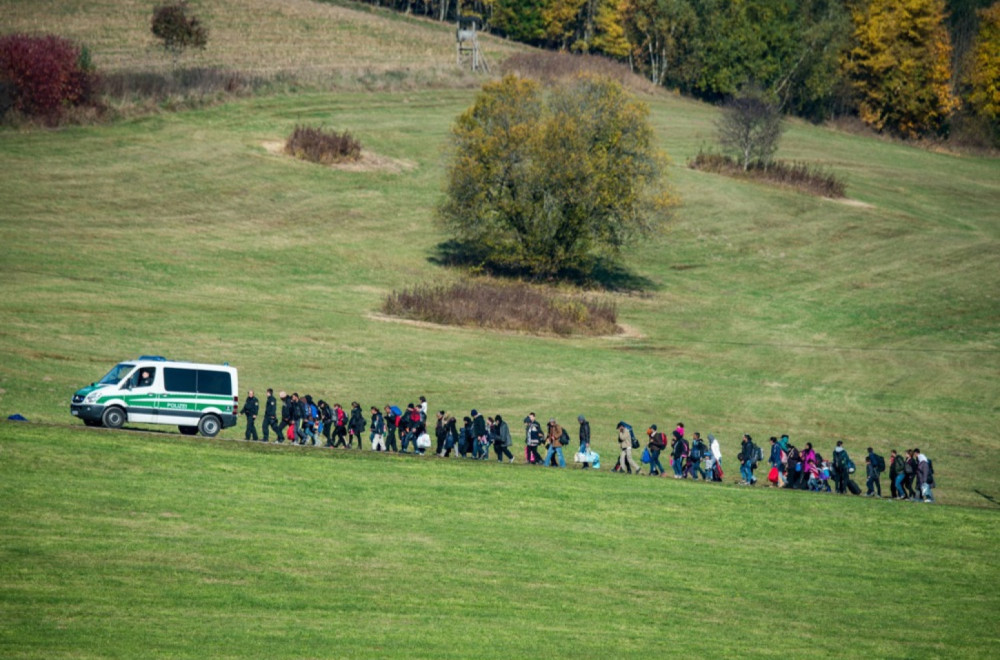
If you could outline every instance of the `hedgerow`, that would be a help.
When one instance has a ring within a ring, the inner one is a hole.
[[[799,162],[775,161],[765,164],[759,162],[751,163],[745,170],[742,163],[733,158],[723,155],[701,151],[689,162],[689,167],[698,170],[727,175],[732,177],[753,179],[788,186],[815,195],[833,198],[843,198],[846,194],[846,184],[834,173],[820,166]]]

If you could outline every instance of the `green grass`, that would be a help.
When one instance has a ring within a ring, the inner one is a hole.
[[[559,339],[388,323],[371,317],[386,294],[395,288],[456,277],[427,261],[444,236],[432,222],[443,179],[444,150],[451,121],[472,99],[462,90],[399,94],[322,94],[251,99],[203,110],[51,132],[0,132],[0,154],[9,182],[0,192],[0,254],[6,279],[0,334],[0,409],[45,421],[66,421],[68,396],[121,359],[147,352],[238,365],[242,388],[297,390],[344,402],[406,403],[425,393],[436,410],[496,409],[518,418],[529,409],[568,420],[583,412],[593,419],[600,444],[609,449],[613,423],[624,416],[638,426],[684,421],[690,429],[719,434],[730,457],[742,431],[760,437],[785,432],[826,452],[842,437],[857,456],[869,444],[882,452],[917,445],[931,452],[941,477],[943,502],[986,505],[1000,494],[995,451],[998,358],[997,237],[1000,167],[996,161],[942,155],[795,124],[784,139],[782,157],[809,151],[850,172],[848,195],[869,206],[844,204],[690,171],[683,164],[711,131],[711,110],[667,95],[651,99],[654,122],[675,165],[668,172],[683,202],[668,233],[628,251],[624,260],[652,286],[640,295],[619,297],[619,318],[633,333],[625,338]],[[264,147],[304,121],[350,131],[377,154],[413,165],[401,171],[340,172],[269,153]]]
[[[192,111],[54,131],[0,130],[0,273],[0,414],[23,413],[33,424],[0,426],[0,655],[7,657],[147,656],[606,657],[663,655],[996,656],[998,449],[1000,346],[1000,162],[922,150],[792,122],[777,157],[823,163],[848,181],[848,204],[691,171],[685,161],[714,140],[713,108],[668,94],[649,97],[653,123],[673,162],[668,176],[682,200],[668,231],[628,250],[624,261],[649,287],[616,299],[625,337],[567,339],[389,322],[373,316],[390,290],[459,277],[429,260],[445,236],[434,223],[450,123],[474,98],[468,89],[391,93],[318,93],[259,97]],[[856,460],[870,444],[881,452],[918,445],[936,461],[939,507],[524,468],[249,446],[235,428],[213,441],[167,434],[86,430],[69,416],[69,396],[122,359],[145,353],[237,365],[241,390],[288,389],[347,403],[406,403],[425,393],[433,410],[501,412],[511,421],[531,410],[567,423],[582,412],[592,420],[598,451],[613,463],[612,426],[620,418],[718,434],[732,477],[738,436],[786,433],[827,453],[843,437]],[[70,25],[93,44],[99,67],[157,68],[137,33],[125,33],[128,14],[146,14],[145,5],[112,3],[32,3],[5,1],[5,28],[46,30]],[[303,163],[267,150],[302,122],[349,131],[396,168],[348,172]],[[343,8],[303,3],[206,3],[197,8],[259,26],[275,48],[303,24],[334,25]],[[235,67],[253,54],[234,37],[196,63]],[[263,48],[266,61],[293,68],[308,59],[307,38],[291,58]],[[413,54],[421,27],[394,18],[384,34],[413,29],[399,52]]]
[[[712,657],[754,656],[995,657],[1000,641],[993,625],[1000,572],[993,557],[999,521],[994,511],[735,489],[704,484],[510,466],[184,439],[179,436],[3,423],[0,526],[0,653],[5,657],[173,656],[180,657],[650,657],[664,653]]]

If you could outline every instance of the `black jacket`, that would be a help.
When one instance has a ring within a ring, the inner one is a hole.
[[[588,445],[590,442],[591,434],[590,423],[586,420],[580,423],[579,437],[579,441],[581,445]]]
[[[276,417],[276,410],[277,410],[275,397],[273,395],[269,395],[266,400],[265,407],[265,419],[270,419]]]
[[[350,430],[359,435],[364,432],[367,423],[362,413],[360,408],[353,408],[351,412],[350,419],[348,425]]]
[[[248,397],[245,402],[240,413],[241,414],[254,417],[258,415],[259,409],[259,403],[257,397]]]
[[[487,435],[486,424],[485,418],[481,415],[477,415],[473,421],[473,427],[472,427],[474,436],[477,438]]]

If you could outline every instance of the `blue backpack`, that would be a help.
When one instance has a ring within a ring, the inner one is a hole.
[[[623,421],[619,421],[619,426],[621,426],[628,430],[630,437],[631,441],[631,445],[633,449],[638,449],[639,445],[638,439],[636,437],[632,426],[628,424]]]

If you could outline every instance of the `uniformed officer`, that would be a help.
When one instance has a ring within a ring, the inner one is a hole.
[[[272,387],[266,390],[267,394],[265,405],[265,411],[262,429],[263,433],[263,442],[269,442],[269,430],[273,430],[278,436],[280,442],[280,430],[277,423],[277,415],[276,400],[274,396]]]
[[[250,440],[251,438],[255,441],[259,440],[255,424],[255,421],[259,411],[259,404],[258,400],[254,395],[253,390],[249,390],[247,398],[240,413],[246,416],[247,421],[246,423],[245,440]]]

